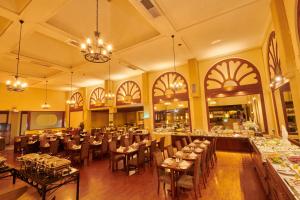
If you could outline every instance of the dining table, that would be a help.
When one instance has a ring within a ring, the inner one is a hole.
[[[166,158],[163,162],[160,167],[163,169],[170,171],[171,177],[171,191],[172,199],[175,199],[176,197],[176,175],[182,173],[186,173],[190,170],[193,165],[194,162],[193,161],[189,161],[182,159],[170,158]]]
[[[139,145],[144,144],[146,144],[146,149],[149,150],[152,141],[150,140],[144,140],[139,143],[134,143],[131,145],[127,147],[125,147],[121,146],[114,151],[111,152],[114,154],[124,155],[125,157],[125,165],[124,167],[127,174],[129,175],[128,161],[130,156],[132,156],[138,152],[138,149]]]

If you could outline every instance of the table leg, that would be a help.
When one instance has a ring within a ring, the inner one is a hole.
[[[17,183],[16,182],[16,172],[14,171],[11,172],[13,176],[13,184]]]
[[[79,200],[79,190],[80,186],[79,188],[80,178],[80,174],[78,174],[77,179],[77,184],[76,188],[77,186],[76,191],[76,200]]]
[[[175,171],[171,170],[171,187],[172,199],[175,199],[175,185],[174,176],[174,172]]]
[[[128,162],[128,158],[129,154],[125,154],[125,159],[126,171],[129,176],[129,171]]]
[[[43,186],[42,191],[42,200],[46,200],[46,190]]]

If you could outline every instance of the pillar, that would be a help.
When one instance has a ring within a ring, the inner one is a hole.
[[[150,94],[152,94],[152,91],[149,90],[149,72],[146,72],[142,74],[142,86],[141,90],[142,96],[142,103],[144,107],[144,128],[152,131],[153,129],[152,114],[152,106],[150,102]]]
[[[203,123],[201,119],[203,118],[203,110],[201,102],[200,78],[198,62],[197,59],[193,58],[188,60],[188,65],[190,81],[189,89],[190,107],[191,118],[192,128],[195,129],[202,129],[203,127]]]
[[[283,0],[271,0],[271,9],[274,26],[277,36],[277,41],[279,44],[279,50],[281,55],[281,59],[283,68],[283,75],[290,80],[291,91],[293,99],[294,108],[295,112],[298,131],[298,138],[300,135],[300,96],[300,92],[298,84],[296,84],[300,82],[300,78],[299,69],[298,71],[295,59],[295,53],[293,47],[292,40],[289,27]]]

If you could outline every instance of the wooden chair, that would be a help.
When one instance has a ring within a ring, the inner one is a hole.
[[[217,138],[213,138],[212,147],[213,145],[212,149],[213,147],[212,151],[213,159],[213,167],[215,162],[216,163],[217,162],[216,147],[217,142]]]
[[[161,137],[159,142],[158,145],[159,150],[163,153],[164,151],[164,149],[165,137]]]
[[[15,138],[14,136],[14,153],[21,152],[21,137],[20,136],[16,136]]]
[[[192,189],[194,190],[195,198],[197,200],[198,198],[198,190],[201,197],[201,193],[199,187],[199,179],[200,161],[200,156],[197,156],[197,157],[194,164],[194,172],[193,176],[188,175],[184,175],[180,176],[180,177],[177,182],[177,189],[181,188],[188,189]]]
[[[146,154],[146,160],[150,163],[150,167],[151,165],[152,167],[153,155],[156,149],[156,142],[154,139],[152,142],[151,140],[150,151],[149,150]]]
[[[129,136],[129,144],[131,145],[133,142],[133,135],[130,131]]]
[[[73,138],[73,140],[74,140],[76,145],[80,145],[80,136],[79,135],[75,135]]]
[[[180,140],[176,140],[175,143],[177,150],[177,151],[181,151],[182,149],[181,141]]]
[[[208,174],[207,176],[207,169],[206,165],[207,167],[206,163],[207,159],[206,160],[207,154],[207,150],[204,149],[201,155],[201,161],[200,172],[199,176],[201,177],[203,182],[204,188],[206,188],[207,178]]]
[[[141,140],[139,135],[135,135],[135,141],[136,143],[140,143],[141,141]]]
[[[51,155],[57,155],[58,154],[59,144],[59,140],[57,139],[53,141],[50,141],[50,150],[49,150]]]
[[[174,151],[172,145],[168,145],[166,148],[168,157],[171,158],[174,156]]]
[[[27,153],[28,145],[28,137],[24,136],[25,137],[21,137],[21,141],[20,146],[21,153],[27,154],[25,153]]]
[[[187,138],[188,138],[188,142],[189,144],[193,142],[190,135],[188,135]]]
[[[111,141],[109,144],[110,157],[110,161],[109,166],[112,170],[113,171],[115,171],[115,166],[117,171],[118,169],[118,163],[119,161],[123,161],[123,165],[125,168],[126,163],[125,156],[123,155],[119,155],[114,153],[116,150],[116,141]]]
[[[137,157],[133,158],[128,161],[128,166],[129,170],[133,168],[133,169],[137,169],[139,174],[141,168],[145,169],[145,155],[146,145],[144,144],[140,144],[138,150]]]
[[[182,138],[182,143],[184,147],[188,145],[187,141],[185,137]]]
[[[162,161],[163,163],[163,158],[162,153],[159,149],[158,151],[154,152],[154,158],[155,168],[156,170],[158,183],[157,194],[159,194],[160,188],[160,183],[163,183],[163,187],[165,196],[166,196],[165,191],[165,185],[167,184],[171,185],[171,178],[170,174],[166,172],[164,168],[161,167]]]
[[[83,165],[85,161],[88,161],[89,155],[89,144],[88,142],[84,142],[81,144],[81,148],[80,153],[72,156],[72,161],[75,162],[79,162],[79,163],[81,166],[83,162]]]

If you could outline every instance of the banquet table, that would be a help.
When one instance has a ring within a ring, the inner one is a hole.
[[[172,199],[176,198],[175,197],[176,183],[176,174],[180,173],[184,173],[188,172],[193,165],[193,162],[191,161],[182,160],[178,162],[176,162],[176,159],[172,158],[169,158],[165,159],[160,167],[166,169],[166,170],[170,170],[171,176],[171,187]]]
[[[15,184],[17,178],[25,182],[33,187],[37,189],[42,198],[42,200],[46,200],[46,194],[54,192],[57,189],[67,184],[71,183],[76,182],[76,200],[79,200],[79,188],[80,174],[78,169],[72,168],[71,169],[71,170],[68,174],[64,176],[52,177],[44,175],[38,175],[34,173],[29,173],[24,170],[14,169],[13,172],[13,184]]]

